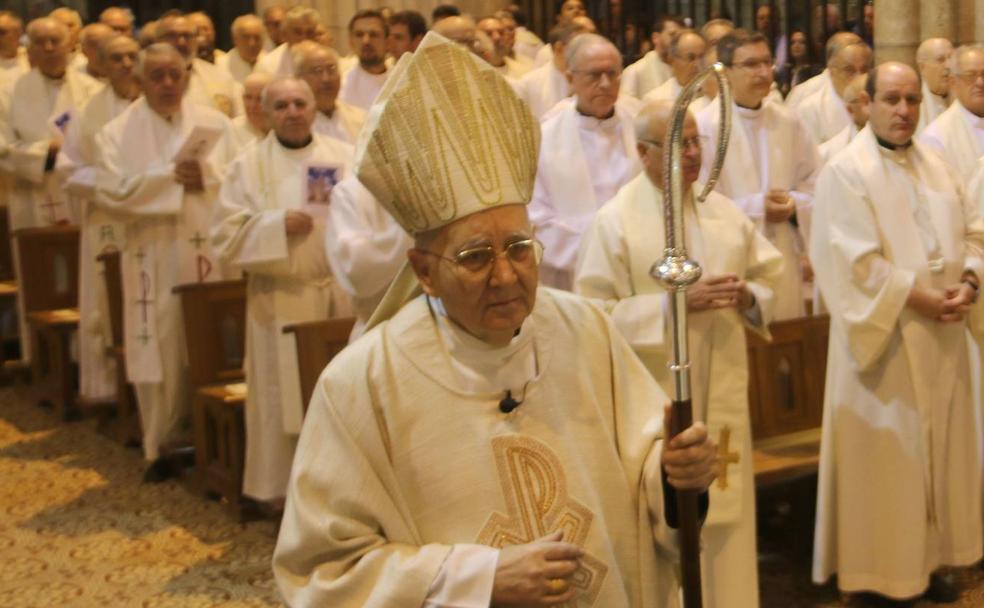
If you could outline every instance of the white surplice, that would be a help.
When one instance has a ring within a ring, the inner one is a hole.
[[[352,335],[353,339],[361,335],[367,322],[382,299],[387,289],[407,260],[407,250],[413,246],[413,240],[354,175],[343,179],[333,190],[330,217],[326,231],[328,257],[336,279],[352,299],[356,320]]]
[[[341,77],[341,88],[337,99],[341,101],[365,110],[369,108],[380,92],[389,74],[389,69],[380,74],[373,74],[366,71],[360,64],[359,63]]]
[[[984,153],[984,118],[973,114],[962,105],[959,100],[954,100],[948,109],[922,131],[919,138],[921,142],[939,151],[950,165],[956,169],[963,185],[972,177],[977,165],[977,161]]]
[[[748,284],[757,305],[744,314],[732,307],[688,314],[692,393],[695,419],[704,421],[712,438],[726,451],[739,459],[710,488],[710,511],[702,529],[704,604],[707,608],[758,606],[754,469],[748,397],[748,366],[744,333],[746,326],[767,338],[773,300],[772,287],[781,274],[782,256],[760,233],[743,212],[722,195],[712,192],[706,201],[695,205],[691,194],[684,204],[688,256],[700,263],[705,276],[732,273]],[[662,194],[645,173],[640,173],[597,213],[582,242],[575,282],[575,293],[602,301],[617,327],[661,386],[671,387],[674,379],[666,364],[671,358],[672,332],[665,289],[649,275],[652,265],[663,258],[665,243]],[[695,192],[704,186],[695,183]]]
[[[26,54],[18,52],[13,58],[5,59],[0,57],[0,84],[9,81],[15,80],[22,75],[26,73],[31,69]]]
[[[659,86],[672,77],[672,71],[669,65],[663,62],[656,51],[650,51],[634,63],[626,67],[622,74],[620,84],[620,94],[634,97],[641,100],[652,90]]]
[[[775,289],[775,320],[781,320],[805,315],[800,257],[805,252],[801,242],[808,238],[815,174],[820,162],[816,147],[800,120],[785,106],[775,103],[763,103],[759,109],[748,109],[734,105],[732,109],[733,120],[729,147],[716,189],[736,203],[751,219],[784,256],[783,276]],[[696,115],[702,143],[702,179],[706,179],[716,151],[719,120],[718,104],[712,104]],[[790,222],[769,223],[765,221],[765,195],[772,189],[788,191],[795,204],[800,233]]]
[[[223,279],[223,271],[209,244],[208,236],[220,180],[233,153],[232,123],[217,110],[192,102],[186,95],[178,112],[168,119],[154,112],[141,97],[96,136],[102,159],[96,182],[95,201],[126,218],[126,235],[121,259],[124,305],[124,341],[128,379],[134,383],[144,433],[143,446],[146,459],[158,458],[160,445],[179,432],[181,419],[188,413],[187,363],[184,330],[179,298],[171,292],[176,285]],[[196,125],[221,130],[222,136],[202,165],[205,188],[203,192],[189,193],[175,180],[173,158]]]
[[[480,603],[456,602],[457,595],[471,596],[476,581],[494,578],[494,559],[473,572],[452,562],[459,549],[497,548],[529,542],[557,530],[585,552],[574,580],[582,595],[578,604],[616,608],[677,606],[678,589],[674,574],[675,534],[667,527],[659,463],[660,407],[666,397],[601,310],[580,298],[540,287],[531,317],[521,329],[532,333],[537,372],[521,390],[523,405],[506,415],[499,408],[506,385],[489,390],[462,376],[464,360],[453,355],[426,297],[418,297],[335,357],[320,378],[301,434],[274,559],[274,574],[287,602],[296,606],[423,606],[437,586],[450,599],[444,606],[488,606],[490,583]]]
[[[225,71],[206,61],[196,58],[193,60],[186,97],[192,101],[218,110],[230,118],[240,115],[244,112],[242,97],[242,87]]]
[[[276,77],[293,77],[295,72],[293,58],[290,50],[290,46],[285,42],[268,52],[258,60],[254,68],[256,72],[271,74]]]
[[[337,180],[351,171],[353,151],[347,144],[315,134],[310,144],[300,149],[285,148],[272,130],[263,140],[245,150],[230,165],[220,191],[218,208],[212,223],[212,244],[220,258],[247,274],[246,377],[249,389],[246,404],[246,451],[242,493],[262,501],[284,498],[304,409],[301,395],[295,339],[282,331],[285,325],[351,315],[349,297],[335,284],[325,251],[325,226],[329,203],[309,203],[309,168],[333,169]],[[307,212],[314,218],[314,227],[306,236],[286,236],[285,218],[289,209]]]
[[[354,146],[366,118],[366,111],[362,108],[341,101],[337,99],[331,117],[318,110],[312,130],[316,133],[343,141]]]
[[[247,146],[266,137],[267,132],[260,131],[250,122],[244,113],[234,118],[231,122],[233,130],[232,135],[235,142],[234,148],[238,151],[242,151]]]
[[[227,53],[216,59],[215,64],[216,67],[226,72],[238,83],[242,85],[247,77],[252,73],[256,62],[252,65],[245,61],[241,56],[235,47]],[[257,59],[257,63],[262,59],[265,53],[261,52]]]
[[[112,343],[109,308],[102,263],[95,258],[103,253],[122,250],[125,227],[118,216],[92,203],[100,152],[96,144],[96,136],[103,127],[129,107],[131,100],[119,97],[112,86],[106,86],[89,100],[76,119],[70,123],[64,144],[59,153],[56,170],[68,195],[80,211],[79,286],[80,324],[78,334],[79,364],[79,393],[83,398],[95,401],[110,399],[116,395],[116,362],[106,351]]]
[[[839,133],[822,144],[818,146],[818,151],[822,165],[831,160],[837,153],[846,148],[849,143],[858,134],[858,129],[853,120],[839,132]]]
[[[829,69],[824,69],[821,73],[803,82],[792,89],[785,100],[785,105],[794,110],[801,103],[811,95],[822,88],[831,84]]]
[[[647,93],[642,100],[647,104],[656,101],[666,101],[675,102],[682,92],[684,88],[675,77],[671,77],[661,85]],[[708,105],[709,100],[702,95],[698,95],[687,108],[695,114]]]
[[[851,123],[852,119],[843,100],[837,93],[833,86],[832,82],[828,82],[797,105],[796,112],[818,146],[836,135],[844,128]]]
[[[640,171],[633,124],[634,114],[621,99],[616,105],[612,116],[601,120],[580,114],[575,103],[568,104],[543,122],[539,161],[533,195],[529,208],[530,219],[536,227],[537,236],[544,244],[544,259],[540,266],[540,282],[545,285],[567,290],[571,290],[576,256],[583,233],[599,208]]]
[[[943,113],[949,107],[949,102],[947,98],[934,94],[929,88],[924,78],[922,84],[922,100],[920,107],[919,121],[916,132],[917,136]]]
[[[570,95],[569,85],[564,74],[551,62],[550,63],[530,71],[513,84],[515,90],[518,96],[528,104],[533,115],[537,120],[542,120],[544,115],[559,102]]]
[[[963,566],[976,562],[982,556],[981,483],[976,441],[975,416],[965,335],[968,323],[941,323],[924,317],[905,305],[913,285],[941,288],[956,284],[966,269],[984,277],[984,226],[975,205],[965,198],[951,168],[919,143],[900,153],[879,147],[869,125],[821,171],[817,185],[811,253],[818,282],[831,316],[819,477],[813,580],[820,583],[836,573],[842,591],[871,590],[897,599],[917,595],[925,591],[931,572],[944,565]]]
[[[539,51],[545,44],[538,36],[523,26],[517,26],[515,30],[515,39],[514,50],[517,55],[521,55],[527,58],[531,64]]]

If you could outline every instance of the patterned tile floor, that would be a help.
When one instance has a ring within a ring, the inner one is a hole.
[[[0,608],[91,607],[263,607],[282,606],[268,566],[275,539],[275,525],[270,521],[237,524],[219,504],[200,498],[175,482],[147,486],[140,481],[145,466],[138,450],[123,448],[95,430],[95,421],[60,423],[51,412],[34,406],[36,394],[28,386],[0,387]],[[829,608],[843,606],[833,585],[817,587],[809,583],[812,487],[807,483],[764,496],[760,527],[760,579],[763,608]],[[977,568],[958,573],[965,590],[956,608],[984,607],[984,570]],[[917,608],[933,606],[921,601]]]

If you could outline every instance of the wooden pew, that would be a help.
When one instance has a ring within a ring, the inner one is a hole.
[[[121,266],[121,255],[118,250],[102,252],[96,259],[103,264],[103,275],[108,305],[111,343],[106,349],[107,355],[116,362],[116,400],[115,407],[116,421],[108,433],[125,445],[137,443],[142,439],[138,408],[132,385],[127,381],[124,343],[122,275]]]
[[[19,339],[16,326],[17,303],[18,289],[14,274],[12,248],[12,236],[10,232],[8,210],[4,203],[4,207],[0,207],[0,324],[6,321],[11,323],[10,327],[0,326],[0,371],[8,365],[8,356]],[[9,361],[16,367],[19,363],[19,358],[11,357]]]
[[[749,370],[749,396],[755,465],[756,486],[764,487],[790,481],[815,473],[818,465],[829,327],[829,316],[824,315],[776,322],[771,325],[772,342],[767,342],[747,331]]]
[[[53,403],[58,414],[64,418],[77,415],[76,402],[77,375],[71,358],[70,341],[79,324],[78,289],[79,230],[77,226],[57,225],[48,227],[16,230],[14,234],[21,270],[19,289],[31,334],[32,352],[32,373],[34,382],[54,389],[48,398],[41,399],[42,404]]]
[[[348,339],[355,322],[355,318],[337,318],[286,325],[282,332],[295,335],[298,364],[298,372],[304,411],[306,411],[318,379],[322,371],[332,359],[336,355],[347,345]]]
[[[189,382],[192,395],[192,415],[198,488],[207,495],[223,497],[232,513],[241,519],[245,516],[242,487],[245,447],[244,409],[246,396],[243,367],[245,349],[246,280],[233,280],[182,285],[173,288],[173,292],[180,297],[184,321],[189,368]]]

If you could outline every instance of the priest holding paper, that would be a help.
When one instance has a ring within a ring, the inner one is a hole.
[[[838,587],[845,592],[871,591],[901,601],[924,594],[935,602],[955,602],[960,592],[940,572],[941,567],[974,565],[982,557],[981,483],[974,403],[966,335],[984,271],[984,223],[975,204],[964,196],[955,172],[931,150],[912,139],[919,118],[920,80],[911,66],[884,62],[869,74],[868,93],[872,100],[869,122],[847,148],[823,168],[818,178],[810,252],[820,290],[830,310],[831,320],[819,472],[813,578],[818,585],[836,574]]]
[[[633,126],[633,118],[640,102],[628,96],[618,99],[621,57],[614,45],[598,34],[582,34],[573,40],[567,50],[567,73],[575,99],[556,108],[542,125],[542,141],[535,188],[530,207],[530,216],[545,247],[545,256],[540,269],[540,279],[547,286],[568,290],[572,288],[575,259],[582,235],[598,209],[640,171]]]
[[[800,257],[806,254],[800,242],[809,235],[809,210],[812,204],[814,174],[819,165],[819,158],[812,138],[798,118],[780,104],[765,101],[772,83],[772,62],[767,40],[761,34],[736,30],[719,41],[719,59],[726,67],[726,74],[734,93],[733,119],[729,148],[716,189],[736,203],[784,256],[783,274],[775,288],[775,320],[801,317],[805,314]],[[712,104],[696,115],[702,139],[702,176],[705,180],[716,148],[720,112],[716,105]],[[791,222],[795,214],[801,234]]]
[[[673,564],[675,512],[667,506],[678,488],[704,490],[714,477],[715,446],[699,421],[669,442],[661,440],[661,406],[668,400],[602,311],[582,299],[536,285],[541,249],[524,209],[533,189],[539,130],[528,110],[494,69],[456,44],[430,32],[412,57],[397,64],[382,98],[373,106],[356,162],[358,177],[416,240],[406,267],[375,315],[376,326],[334,359],[320,378],[302,429],[274,559],[274,572],[283,595],[291,606],[523,606],[574,605],[621,608],[677,606],[679,593]]]
[[[95,192],[97,203],[127,218],[122,260],[125,335],[124,340],[128,378],[134,385],[141,416],[144,456],[154,462],[144,479],[159,482],[175,472],[161,456],[161,445],[179,437],[189,404],[184,330],[179,300],[171,291],[176,285],[222,279],[221,267],[210,249],[208,235],[220,179],[232,155],[231,123],[221,112],[191,101],[187,95],[189,74],[184,57],[171,44],[155,43],[140,52],[137,71],[145,94],[102,130],[96,140],[102,157]]]
[[[748,398],[748,365],[744,335],[746,327],[768,339],[773,303],[773,285],[781,275],[782,257],[735,204],[713,191],[703,203],[694,201],[694,187],[702,162],[695,118],[688,113],[683,130],[684,151],[681,158],[687,250],[690,257],[701,264],[702,279],[687,290],[692,395],[695,419],[702,420],[721,448],[718,478],[710,490],[710,510],[702,530],[704,607],[758,606],[754,472]],[[672,386],[673,375],[667,366],[672,342],[667,295],[661,284],[649,275],[653,264],[663,259],[665,244],[663,214],[663,145],[673,107],[671,101],[657,101],[646,106],[636,120],[637,145],[644,171],[626,185],[597,213],[581,245],[574,292],[601,301],[614,323],[661,386]]]
[[[223,184],[212,230],[212,244],[223,260],[244,271],[248,276],[246,377],[249,387],[246,405],[246,455],[242,493],[262,502],[278,502],[283,500],[303,416],[294,337],[283,333],[284,325],[352,314],[349,299],[333,280],[325,249],[325,230],[332,187],[349,172],[353,154],[349,145],[311,132],[316,110],[313,93],[304,81],[288,78],[274,80],[264,92],[264,109],[273,130],[261,142],[249,148],[231,164]]]

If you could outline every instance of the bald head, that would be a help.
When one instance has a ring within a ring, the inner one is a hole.
[[[285,9],[277,4],[264,10],[263,15],[263,23],[267,33],[271,41],[275,45],[279,45],[284,42],[283,35],[283,24],[285,17]]]
[[[446,17],[435,24],[434,23],[432,30],[464,46],[470,51],[475,52],[477,26],[472,18],[464,15]]]
[[[128,10],[118,7],[109,7],[100,14],[99,21],[108,26],[118,33],[125,36],[133,36],[133,19],[132,14]]]
[[[984,80],[981,76],[984,72],[984,47],[976,45],[963,45],[956,50],[952,59],[952,73],[954,77],[952,84],[952,89],[958,101],[967,109],[976,115],[984,117]]]
[[[321,112],[329,116],[333,114],[337,97],[340,89],[340,78],[337,53],[332,49],[311,41],[304,41],[293,47],[293,56],[295,68],[295,76],[303,80],[307,83],[314,95],[317,109]]]
[[[263,93],[262,105],[270,125],[281,142],[296,146],[305,144],[311,137],[311,129],[316,112],[314,96],[308,84],[301,79],[290,77],[276,79],[266,86]]]
[[[69,37],[68,28],[61,22],[52,18],[39,18],[30,22],[27,27],[27,32],[29,39],[28,52],[32,61],[43,74],[51,78],[61,78],[64,74],[67,66],[70,47],[68,41]]]
[[[231,28],[233,43],[240,57],[250,65],[255,64],[263,47],[263,38],[264,26],[260,18],[254,15],[243,15],[233,21]]]
[[[921,86],[918,74],[911,66],[898,62],[885,62],[873,70],[868,76],[866,91],[871,99],[869,123],[876,136],[895,145],[907,145],[911,140],[918,122],[921,93]]]
[[[654,185],[662,190],[664,174],[664,154],[663,143],[671,125],[672,111],[674,104],[673,100],[659,100],[646,104],[635,118],[634,124],[638,152],[645,171]],[[682,173],[684,190],[688,190],[699,175],[701,160],[700,146],[696,144],[698,133],[696,121],[689,109],[684,120],[682,139],[684,143],[681,158]]]
[[[265,133],[270,129],[262,104],[262,97],[264,89],[273,80],[273,76],[267,73],[253,72],[243,81],[243,100],[246,117],[252,126],[259,131]]]
[[[85,56],[87,60],[87,70],[90,75],[99,78],[106,76],[105,68],[102,64],[102,58],[100,54],[100,48],[108,39],[117,35],[115,31],[107,25],[100,23],[94,23],[86,26],[81,30],[80,39],[81,51]]]
[[[618,53],[617,48],[606,38],[597,34],[591,33],[585,33],[574,38],[567,46],[565,60],[569,72],[578,70],[578,61],[588,55],[599,52],[603,49],[607,52],[611,52]]]
[[[135,70],[138,54],[140,49],[138,43],[130,37],[115,33],[103,43],[99,49],[100,62],[104,69],[111,85],[118,96],[122,98],[133,99],[139,94],[140,88],[139,81],[136,77]]]
[[[844,31],[839,31],[830,36],[826,43],[825,54],[828,65],[831,59],[846,46],[864,42],[858,35],[852,32]]]
[[[916,60],[920,74],[928,89],[934,94],[942,97],[948,95],[951,85],[950,79],[951,71],[950,61],[954,51],[952,43],[944,38],[931,38],[923,41],[917,49]]]
[[[864,42],[856,42],[840,47],[827,64],[830,71],[831,82],[837,94],[843,98],[843,92],[848,83],[858,75],[867,73],[870,69],[872,54],[870,48]]]
[[[304,40],[314,40],[317,36],[317,25],[321,22],[318,14],[313,8],[297,6],[291,9],[286,13],[281,31],[285,42],[292,46]]]
[[[188,73],[184,57],[175,47],[168,43],[155,43],[142,50],[138,56],[136,72],[143,88],[148,105],[161,116],[170,117],[179,110],[188,82]]]
[[[64,25],[68,31],[68,40],[70,51],[74,51],[78,45],[79,36],[82,28],[82,19],[78,12],[72,9],[65,7],[54,9],[49,15],[49,17],[58,21]]]
[[[847,110],[855,125],[860,131],[867,123],[869,117],[870,105],[870,100],[866,91],[867,82],[869,74],[863,74],[856,77],[849,82],[845,88],[842,96]]]

